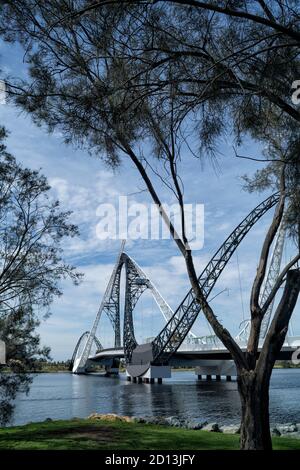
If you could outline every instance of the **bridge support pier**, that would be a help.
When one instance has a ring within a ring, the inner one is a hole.
[[[78,366],[75,370],[75,367],[73,370],[73,374],[78,375],[83,375],[87,373],[87,371],[85,367],[79,368]]]
[[[148,384],[154,384],[155,381],[154,378],[151,378],[147,377],[142,379],[143,381],[143,383]]]
[[[109,367],[105,367],[105,375],[109,377],[109,376],[114,375],[115,375],[115,376],[119,374],[119,368]]]
[[[109,361],[105,364],[105,368],[106,376],[117,375],[119,374],[119,370],[120,360],[116,358],[113,358],[113,359]]]
[[[226,380],[231,381],[232,377],[237,375],[235,364],[232,360],[201,360],[200,365],[195,368],[195,373],[200,380],[202,376],[206,376],[206,381],[211,381],[213,376],[215,377],[216,381],[220,381],[222,376],[226,377]]]
[[[153,384],[156,378],[158,384],[161,384],[163,378],[171,378],[171,366],[162,366],[150,365],[144,373],[140,373],[140,367],[138,364],[137,366],[133,365],[128,365],[126,372],[127,376],[127,380],[131,380],[135,383],[140,383]]]

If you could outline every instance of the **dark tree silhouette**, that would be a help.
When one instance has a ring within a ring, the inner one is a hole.
[[[27,391],[31,380],[27,372],[38,358],[48,358],[50,349],[40,346],[40,339],[36,331],[39,321],[37,311],[44,311],[45,316],[50,315],[49,308],[54,298],[62,294],[59,284],[62,279],[70,278],[76,285],[82,276],[74,268],[63,260],[62,242],[68,237],[72,237],[78,234],[77,227],[69,223],[70,212],[61,212],[58,201],[52,202],[48,195],[50,188],[45,177],[38,172],[23,168],[6,150],[4,142],[6,131],[1,127],[0,132],[0,298],[0,337],[6,343],[7,357],[7,364],[0,373],[0,422],[7,422],[13,410],[13,400],[19,390]]]

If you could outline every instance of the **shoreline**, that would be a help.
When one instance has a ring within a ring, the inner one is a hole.
[[[67,419],[55,419],[48,417],[42,421],[28,421],[27,423],[7,425],[2,428],[0,426],[0,431],[4,429],[22,428],[31,425],[37,425],[54,422],[71,422],[81,420],[92,420],[110,422],[122,422],[149,425],[153,425],[161,427],[173,428],[191,430],[195,431],[200,430],[207,432],[229,434],[240,434],[240,421],[229,422],[219,421],[212,421],[204,420],[200,421],[192,418],[184,418],[176,415],[144,416],[134,415],[132,416],[116,414],[111,412],[107,413],[96,413],[96,412],[86,417],[74,417]],[[291,437],[296,439],[300,439],[300,423],[294,422],[269,423],[272,436],[281,437]]]
[[[34,374],[40,374],[65,373],[71,373],[73,372],[66,369],[60,369],[58,370],[44,370],[28,371],[25,373]],[[300,364],[298,365],[292,365],[288,367],[283,366],[279,365],[274,366],[274,369],[279,370],[285,370],[300,369]],[[172,368],[172,372],[193,372],[195,368],[185,368],[187,369],[181,368]],[[100,370],[98,371],[93,371],[89,373],[98,373],[105,374],[105,370]],[[123,370],[124,369],[120,370],[120,373],[125,373],[125,369]]]
[[[32,423],[25,425],[6,428],[0,428],[0,450],[93,450],[98,449],[111,450],[239,450],[239,435],[236,433],[222,432],[207,428],[208,424],[201,429],[190,429],[162,424],[150,424],[143,422],[139,422],[132,418],[115,415],[93,415],[84,419],[74,418],[70,420],[52,421],[49,417],[45,422]],[[283,437],[273,436],[272,440],[274,449],[281,450],[300,450],[300,439],[296,439],[291,435]]]

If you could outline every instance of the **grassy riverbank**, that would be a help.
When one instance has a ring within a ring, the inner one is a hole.
[[[97,449],[114,450],[203,450],[239,449],[239,436],[219,433],[212,433],[204,431],[187,430],[147,424],[119,422],[111,422],[99,420],[80,419],[65,421],[55,421],[30,424],[22,426],[0,429],[0,450],[8,449],[47,450],[62,450],[67,449],[74,450],[78,449],[89,450]],[[273,439],[274,449],[289,450],[300,449],[300,440],[282,437]]]

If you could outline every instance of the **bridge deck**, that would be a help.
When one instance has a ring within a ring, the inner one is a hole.
[[[197,349],[196,345],[183,344],[173,356],[170,362],[171,365],[175,365],[193,363],[203,360],[232,360],[231,356],[227,349],[222,345],[213,348],[209,345],[201,345],[201,349]],[[89,357],[89,360],[95,362],[100,362],[109,359],[118,358],[120,359],[124,357],[124,352],[123,348],[110,348],[108,349],[104,349],[96,354]],[[292,337],[288,338],[284,345],[278,358],[280,360],[286,360],[291,359],[292,354],[300,347],[300,336],[296,337]],[[246,344],[240,348],[244,351],[246,351]]]

